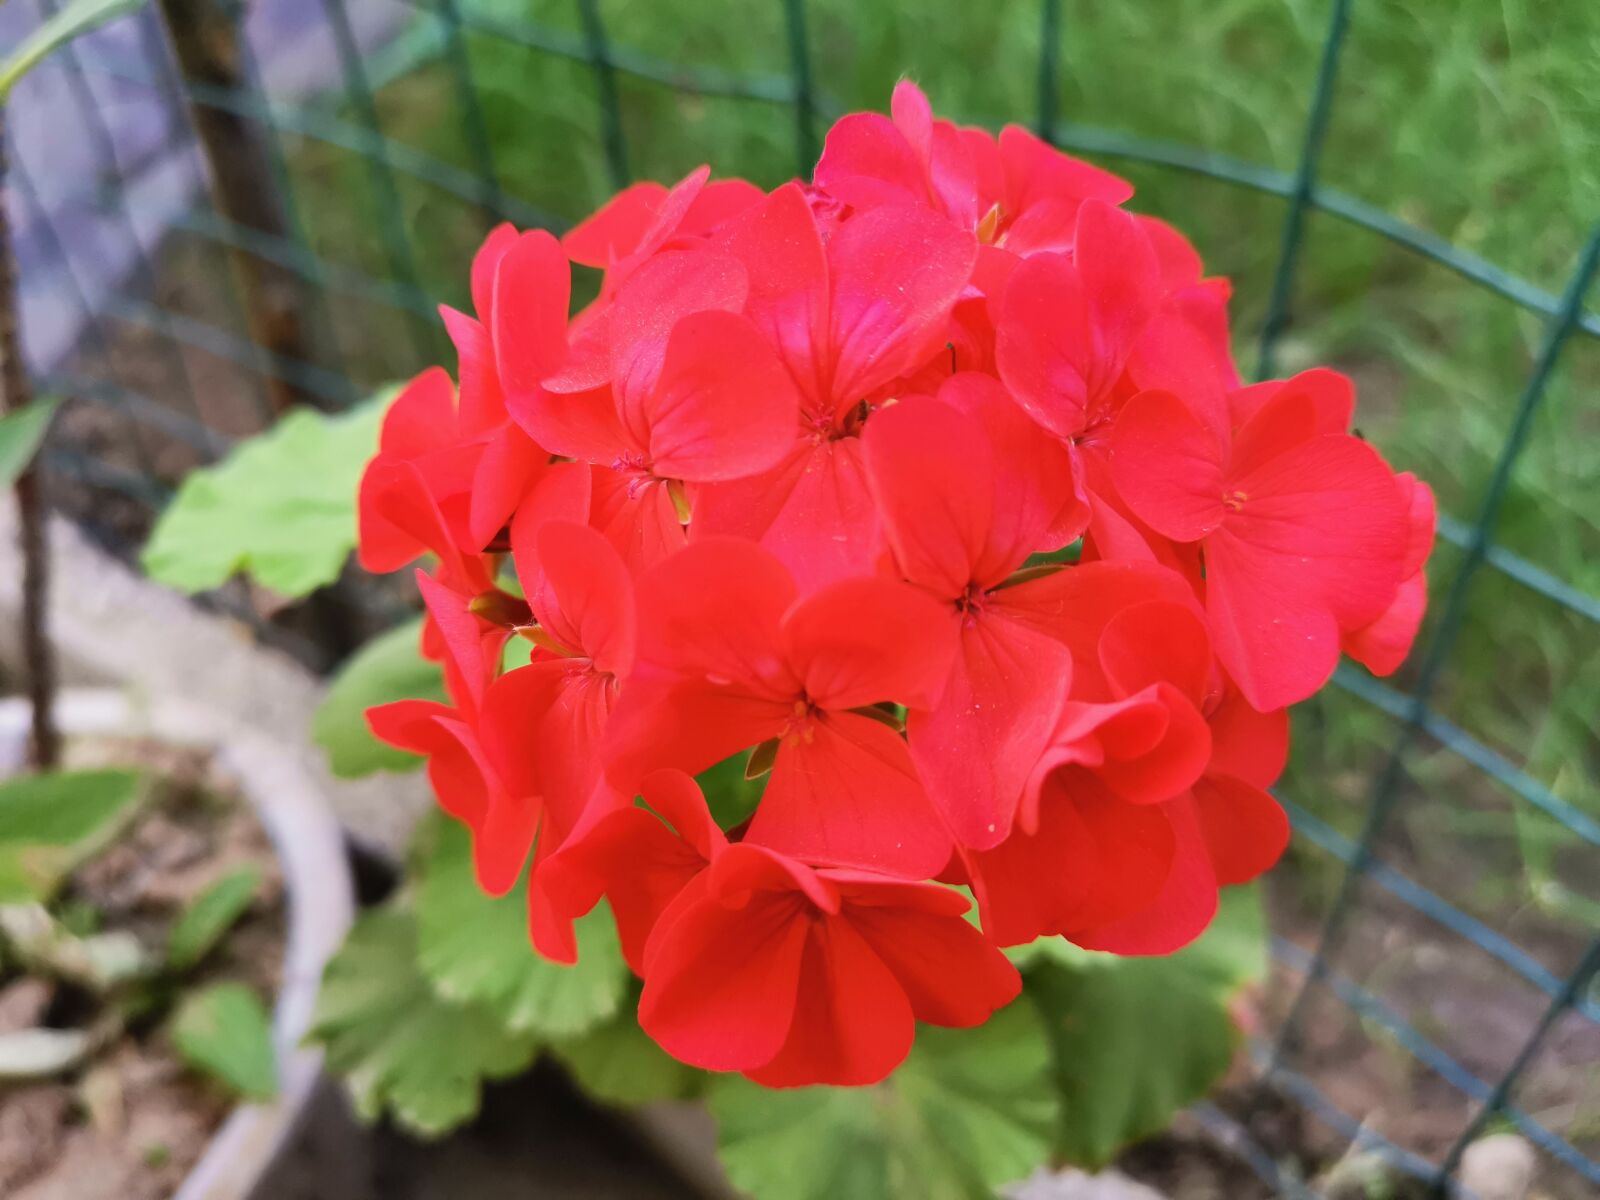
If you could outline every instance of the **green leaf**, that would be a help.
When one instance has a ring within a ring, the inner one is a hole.
[[[570,966],[550,962],[533,951],[527,930],[526,880],[501,899],[485,895],[474,880],[468,831],[455,821],[442,821],[423,869],[417,900],[419,966],[442,996],[456,1001],[479,1003],[493,1011],[509,1030],[557,1037],[580,1034],[618,1012],[629,978],[609,910],[603,903],[577,922],[578,962]]]
[[[1029,1004],[1017,1002],[974,1031],[920,1028],[916,1045],[906,1063],[885,1083],[872,1088],[815,1088],[768,1090],[731,1075],[714,1079],[708,1099],[719,1128],[719,1154],[734,1186],[764,1200],[830,1200],[844,1196],[914,1196],[922,1200],[989,1200],[999,1185],[1022,1178],[1047,1160],[1059,1110],[1049,1077],[1049,1051],[1038,1017]]]
[[[173,969],[183,971],[199,963],[210,953],[247,910],[261,882],[261,873],[257,868],[246,866],[219,879],[192,901],[172,929],[168,946],[168,962]]]
[[[106,769],[19,776],[0,783],[0,902],[47,900],[72,870],[102,849],[132,816],[144,792],[141,774],[129,770]]]
[[[688,1098],[696,1094],[707,1076],[668,1055],[637,1026],[636,1002],[622,1007],[610,1020],[580,1036],[555,1043],[551,1048],[585,1093],[607,1103],[628,1106]]]
[[[187,996],[174,1018],[171,1030],[174,1042],[188,1065],[218,1081],[236,1095],[255,1100],[270,1100],[277,1092],[277,1069],[268,1014],[256,993],[246,985],[234,982],[217,984]]]
[[[23,408],[0,418],[0,487],[7,487],[17,479],[29,465],[43,441],[51,420],[60,402],[55,397],[39,397]]]
[[[362,1118],[372,1121],[387,1109],[402,1125],[421,1136],[439,1136],[470,1119],[478,1111],[482,1081],[513,1076],[530,1065],[537,1045],[533,1036],[510,1031],[484,1006],[454,1003],[439,996],[417,967],[417,923],[411,913],[390,907],[361,916],[325,972],[310,1040],[324,1046],[328,1067],[345,1078]]]
[[[1265,939],[1259,897],[1255,889],[1228,889],[1217,921],[1199,941],[1174,955],[1155,958],[1124,958],[1103,954],[1043,954],[1035,958],[1027,973],[1027,991],[1046,1022],[1054,1049],[1054,1073],[1063,1104],[1056,1149],[1069,1161],[1092,1169],[1109,1161],[1122,1146],[1165,1128],[1177,1111],[1203,1096],[1229,1069],[1240,1037],[1228,1005],[1237,989],[1265,973]]]
[[[0,63],[0,104],[4,103],[13,87],[36,65],[60,47],[98,26],[142,7],[143,0],[74,0],[40,25]]]
[[[240,445],[220,463],[190,473],[161,517],[142,555],[143,566],[152,578],[191,594],[218,586],[237,573],[248,573],[261,585],[285,597],[299,597],[335,580],[357,539],[356,502],[360,476],[377,447],[379,426],[387,406],[388,393],[342,414],[329,415],[301,409],[287,414],[271,430]]]
[[[313,716],[312,739],[327,754],[332,772],[342,778],[362,777],[381,770],[404,771],[422,766],[423,758],[380,743],[370,732],[364,715],[367,708],[401,699],[416,698],[444,701],[445,695],[440,666],[423,658],[419,650],[421,617],[384,633],[363,646],[343,665]]]

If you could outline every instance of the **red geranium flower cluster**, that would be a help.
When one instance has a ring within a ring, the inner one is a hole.
[[[429,614],[423,650],[444,665],[451,704],[405,700],[370,712],[379,737],[425,755],[442,807],[471,827],[481,886],[503,894],[527,871],[533,944],[553,960],[573,959],[572,920],[606,897],[630,964],[644,979],[641,1026],[678,1059],[774,1085],[874,1082],[908,1053],[916,1021],[971,1026],[1014,997],[1020,979],[1000,949],[1050,934],[1118,954],[1168,953],[1199,935],[1215,911],[1218,887],[1251,879],[1278,858],[1289,830],[1267,788],[1285,765],[1288,706],[1322,687],[1342,650],[1383,674],[1399,665],[1421,621],[1432,494],[1351,433],[1352,386],[1331,370],[1242,387],[1229,353],[1226,280],[1204,278],[1199,256],[1173,228],[1122,208],[1133,188],[1011,126],[998,136],[935,119],[915,86],[899,85],[892,115],[850,114],[832,128],[814,178],[768,192],[698,170],[673,188],[629,187],[563,239],[497,228],[472,262],[473,315],[444,309],[460,372],[425,371],[395,400],[361,489],[361,561],[380,572],[432,556],[418,580]],[[766,784],[753,816],[721,829],[692,777],[734,755]],[[598,300],[569,318],[571,262],[605,271]],[[532,642],[531,663],[501,670],[512,637]]]

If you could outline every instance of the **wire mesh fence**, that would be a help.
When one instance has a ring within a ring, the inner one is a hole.
[[[562,24],[529,20],[518,5],[456,0],[273,0],[241,14],[208,0],[166,0],[168,14],[213,30],[210,49],[170,45],[153,10],[68,50],[17,98],[10,184],[25,279],[24,322],[39,386],[72,400],[48,461],[60,506],[130,557],[178,480],[296,402],[338,409],[447,352],[435,310],[443,274],[495,220],[562,229],[564,215],[546,209],[561,180],[525,200],[526,163],[507,163],[503,81],[479,78],[489,47],[517,49],[524,88],[568,87],[590,111],[566,136],[594,146],[602,184],[630,183],[639,146],[627,120],[630,89],[660,89],[680,104],[752,105],[789,124],[788,168],[809,174],[827,121],[841,111],[818,68],[807,0],[759,4],[778,68],[754,72],[664,58],[630,46],[602,0],[573,0]],[[1580,865],[1533,881],[1563,888],[1600,877],[1591,738],[1578,787],[1439,702],[1474,662],[1486,581],[1496,605],[1541,607],[1568,632],[1563,652],[1593,662],[1600,601],[1586,584],[1497,539],[1523,458],[1574,344],[1600,337],[1600,316],[1585,303],[1600,261],[1600,226],[1587,233],[1564,286],[1551,291],[1323,179],[1329,131],[1339,109],[1341,57],[1364,15],[1350,0],[1333,0],[1320,33],[1293,164],[1269,167],[1206,147],[1063,120],[1064,52],[1074,34],[1061,0],[1027,7],[1032,76],[1033,110],[982,115],[1026,121],[1056,146],[1151,172],[1175,173],[1276,202],[1277,229],[1255,228],[1255,242],[1277,239],[1256,324],[1256,376],[1274,374],[1284,357],[1309,258],[1340,224],[1442,269],[1541,324],[1520,396],[1479,416],[1496,430],[1480,486],[1462,490],[1439,532],[1453,550],[1434,569],[1432,616],[1409,669],[1393,685],[1346,666],[1334,678],[1351,723],[1368,731],[1361,780],[1342,791],[1359,821],[1342,828],[1296,772],[1279,793],[1296,825],[1296,852],[1324,887],[1313,917],[1275,931],[1274,1023],[1252,1039],[1257,1077],[1316,1121],[1441,1193],[1451,1192],[1467,1145],[1491,1127],[1519,1130],[1577,1190],[1600,1185],[1600,1097],[1546,1094],[1549,1060],[1592,1079],[1600,1060],[1600,946],[1592,904],[1559,930],[1507,922],[1451,893],[1451,866],[1412,851],[1414,817],[1454,830],[1494,809],[1516,825],[1537,818],[1538,845]],[[1481,958],[1515,992],[1487,1044],[1463,1047],[1438,971],[1425,997],[1382,985],[1383,939],[1398,930],[1410,951]],[[1360,1038],[1392,1047],[1444,1123],[1418,1136],[1388,1137],[1327,1062],[1331,1028],[1353,1022]],[[1245,1112],[1207,1102],[1191,1115],[1283,1195],[1314,1195]],[[204,189],[200,148],[219,130],[254,147],[239,186],[271,192],[278,206],[264,213]],[[288,290],[301,323],[294,337],[266,333],[248,310],[267,270]],[[449,157],[415,137],[414,111],[388,102],[399,80],[420,81],[428,120],[452,131]],[[265,627],[248,595],[215,598]],[[345,580],[346,598],[390,611]]]

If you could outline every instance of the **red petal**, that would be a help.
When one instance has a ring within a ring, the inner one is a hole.
[[[477,437],[506,419],[505,403],[495,365],[493,352],[488,333],[478,321],[448,306],[441,305],[439,311],[448,334],[457,350],[460,380],[458,418],[462,437]]]
[[[799,694],[799,682],[781,658],[781,623],[797,592],[794,581],[779,561],[760,547],[734,539],[709,538],[693,543],[639,579],[639,662],[652,676],[679,676],[715,687],[738,687],[757,695],[787,703]]]
[[[1161,274],[1158,261],[1138,217],[1098,198],[1089,198],[1079,208],[1074,248],[1074,264],[1081,278],[1087,303],[1092,350],[1088,379],[1091,396],[1103,395],[1118,381],[1140,335],[1157,310],[1161,297]]]
[[[1229,689],[1208,717],[1212,732],[1213,750],[1209,773],[1232,775],[1262,788],[1270,787],[1280,776],[1286,764],[1289,746],[1289,717],[1286,708],[1263,713],[1251,707],[1237,690]]]
[[[637,575],[677,552],[686,544],[687,534],[665,481],[653,480],[641,484],[620,472],[597,468],[592,477],[591,523],[605,535],[632,573]]]
[[[643,444],[634,440],[619,414],[616,400],[610,388],[602,386],[588,390],[565,392],[539,390],[512,397],[510,407],[517,424],[535,441],[557,455],[610,467],[629,454],[642,455]]]
[[[598,210],[563,236],[560,246],[572,260],[587,266],[603,268],[631,253],[639,244],[668,193],[668,189],[659,183],[644,181],[632,185],[617,193]]]
[[[827,585],[799,602],[783,620],[783,645],[810,701],[824,709],[848,709],[892,701],[914,708],[928,708],[938,696],[948,675],[955,650],[953,611],[930,600],[924,592],[890,579],[860,578]]]
[[[1216,653],[1251,705],[1262,712],[1282,708],[1309,697],[1327,681],[1336,666],[1339,650],[1339,631],[1331,616],[1295,588],[1293,575],[1283,570],[1282,556],[1266,552],[1237,537],[1226,526],[1206,541],[1207,609]]]
[[[1224,520],[1224,448],[1185,402],[1169,392],[1144,392],[1127,403],[1117,419],[1110,442],[1112,476],[1118,493],[1138,517],[1163,535],[1184,543],[1201,539]]]
[[[1030,834],[1019,827],[996,849],[971,855],[975,890],[979,899],[985,934],[998,945],[1022,945],[1042,935],[1065,935],[1124,916],[1150,904],[1159,893],[1171,869],[1174,847],[1171,823],[1160,808],[1129,805],[1111,796],[1095,778],[1082,771],[1063,771],[1052,776],[1044,785],[1037,831]]]
[[[640,414],[647,426],[636,434],[645,444],[653,472],[662,477],[695,481],[712,481],[749,476],[774,466],[791,448],[799,415],[799,398],[779,360],[751,321],[735,314],[713,311],[688,315],[672,329],[662,372],[650,397],[647,412]]]
[[[579,914],[589,910],[603,892],[610,903],[626,960],[636,973],[643,973],[645,947],[660,915],[705,868],[707,860],[652,813],[632,805],[605,813],[583,831],[574,834],[546,864],[540,873],[557,906]]]
[[[487,444],[473,481],[469,518],[469,524],[473,545],[481,551],[505,526],[530,488],[535,485],[549,468],[550,454],[535,442],[516,424],[507,422]]]
[[[542,570],[541,587],[527,598],[539,622],[558,643],[593,660],[597,670],[622,677],[633,665],[636,621],[632,582],[623,564],[602,535],[588,526],[565,520],[545,521],[536,534],[537,551]]]
[[[697,495],[693,525],[694,535],[736,535],[756,541],[782,561],[802,589],[809,590],[838,579],[873,573],[878,544],[878,520],[866,476],[859,438],[817,441],[797,440],[786,459],[769,472],[743,480],[704,486]]]
[[[1110,173],[1062,153],[1021,126],[1009,125],[1002,129],[998,139],[1000,157],[1004,168],[1008,208],[1017,213],[1046,198],[1077,201],[1095,198],[1110,204],[1123,204],[1135,194],[1132,185]]]
[[[686,906],[651,939],[644,989],[637,1014],[641,1028],[674,1058],[708,1070],[751,1070],[772,1062],[789,1036],[801,987],[801,969],[810,923],[788,898],[776,894],[731,910],[710,897]]]
[[[499,378],[510,399],[518,400],[535,395],[542,379],[557,370],[566,351],[566,332],[570,292],[570,268],[562,249],[548,232],[537,230],[520,235],[499,261],[494,277],[491,333]]]
[[[1324,683],[1338,657],[1338,627],[1360,627],[1384,612],[1395,596],[1407,548],[1408,531],[1402,496],[1386,466],[1366,444],[1345,435],[1321,435],[1294,444],[1228,484],[1246,499],[1206,543],[1208,601],[1218,653],[1253,705],[1266,711],[1302,699]],[[1272,418],[1268,408],[1255,421]]]
[[[746,267],[751,286],[745,312],[779,354],[812,410],[829,405],[825,359],[828,296],[827,261],[811,210],[799,183],[788,183],[739,216],[721,235],[722,245]]]
[[[770,1088],[811,1085],[862,1086],[882,1081],[907,1057],[914,1039],[914,1018],[904,990],[873,949],[843,918],[829,918],[811,930],[802,961],[799,995],[789,1032],[781,1050],[768,1064],[744,1072],[754,1081]]]
[[[1268,870],[1279,858],[1288,845],[1291,829],[1285,812],[1267,792],[1232,776],[1209,774],[1195,785],[1193,793],[1194,806],[1219,884],[1227,885],[1247,882]]]
[[[470,289],[475,312],[479,320],[488,325],[493,305],[493,293],[495,274],[501,260],[518,239],[518,232],[510,222],[502,222],[489,232],[473,257],[470,275]]]
[[[442,635],[447,649],[446,670],[453,675],[452,682],[465,689],[464,700],[473,712],[482,704],[485,690],[498,671],[500,655],[510,632],[483,620],[468,610],[472,597],[461,595],[419,569],[415,574],[417,584],[433,622]]]
[[[929,712],[913,711],[908,718],[909,743],[913,759],[931,797],[962,846],[990,849],[1007,837],[1025,783],[1054,726],[1057,711],[1070,683],[1071,662],[1063,645],[997,613],[984,613],[962,630],[959,651],[940,702]]]
[[[1377,676],[1387,676],[1397,671],[1409,654],[1425,615],[1427,600],[1427,582],[1423,573],[1419,571],[1401,584],[1390,607],[1368,624],[1343,635],[1342,648],[1350,657],[1363,664]]]
[[[730,687],[718,687],[696,679],[678,681],[641,678],[638,672],[625,685],[610,718],[604,755],[608,777],[617,787],[629,789],[653,769],[671,767],[696,774],[736,753],[781,734],[794,712],[792,698],[771,698]]]
[[[943,599],[958,600],[975,580],[986,588],[1001,581],[1022,560],[1001,564],[994,578],[978,578],[995,518],[996,462],[979,422],[941,402],[919,396],[874,414],[860,440],[885,537],[901,575]]]
[[[923,162],[905,135],[891,120],[877,113],[863,112],[842,116],[829,131],[813,177],[816,185],[841,201],[863,212],[883,205],[911,205],[927,203],[927,190]]]
[[[973,235],[921,208],[886,207],[857,215],[838,228],[826,247],[830,278],[830,344],[833,358],[830,394],[836,415],[845,413],[874,391],[918,365],[941,335],[954,303],[969,280],[977,254]]]
[[[1070,447],[1045,433],[992,377],[965,371],[948,379],[940,389],[939,399],[976,418],[984,428],[996,462],[1005,466],[994,474],[993,518],[976,576],[980,581],[1003,578],[1038,550],[1055,550],[1079,537],[1088,522],[1088,509],[1080,496],[1075,459]]]
[[[591,513],[593,469],[587,463],[559,462],[550,465],[533,489],[523,497],[511,521],[510,541],[518,579],[525,595],[533,595],[540,589],[542,573],[539,565],[536,536],[543,524],[550,520],[588,521]]]
[[[444,368],[435,366],[425,369],[408,382],[391,403],[385,415],[380,436],[380,449],[383,453],[409,458],[437,450],[442,442],[453,440],[457,432],[454,383]]]
[[[950,837],[923,789],[902,739],[878,720],[841,711],[813,718],[807,730],[784,737],[769,781],[745,840],[809,862],[867,869],[915,879],[929,878],[944,866],[952,849]]]
[[[746,270],[728,254],[707,250],[665,252],[648,260],[634,273],[612,303],[609,325],[609,348],[612,385],[626,407],[629,396],[647,394],[661,368],[670,336],[677,323],[691,314],[709,311],[736,312],[742,308],[748,291]]]
[[[1025,260],[1011,276],[1002,297],[995,352],[1000,377],[1025,410],[1045,429],[1063,440],[1079,434],[1085,427],[1090,400],[1088,355],[1090,346],[1088,303],[1080,276],[1066,255],[1041,252]]]
[[[1171,683],[1196,706],[1203,704],[1209,688],[1213,666],[1208,632],[1204,621],[1192,605],[1160,601],[1132,604],[1111,618],[1101,635],[1098,652],[1101,669],[1118,695],[1128,696],[1158,682]]]
[[[992,593],[990,604],[1004,610],[1007,617],[1065,645],[1071,652],[1073,697],[1091,701],[1110,700],[1118,694],[1101,672],[1099,649],[1104,630],[1111,620],[1130,606],[1156,601],[1197,607],[1191,590],[1180,574],[1152,562],[1092,562],[1070,567]]]
[[[977,1026],[1019,994],[1022,981],[1015,968],[985,936],[960,916],[938,916],[879,905],[857,904],[853,893],[845,891],[845,917],[890,970],[907,997],[917,1020],[936,1025],[961,1028]]]
[[[1217,911],[1217,882],[1192,801],[1185,797],[1164,807],[1177,843],[1167,880],[1155,901],[1132,916],[1068,936],[1080,946],[1125,955],[1167,955],[1190,943],[1204,931]]]

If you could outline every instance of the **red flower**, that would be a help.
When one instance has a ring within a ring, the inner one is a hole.
[[[646,808],[602,800],[547,868],[550,889],[573,916],[588,912],[604,894],[615,918],[624,956],[635,972],[643,975],[646,946],[659,917],[728,842],[707,808],[703,796],[693,779],[679,770],[663,769],[646,776],[638,790]]]
[[[962,917],[968,900],[950,889],[855,871],[811,868],[760,846],[744,844],[724,847],[658,919],[646,952],[644,990],[639,1009],[640,1027],[677,1059],[711,1070],[738,1071],[767,1086],[868,1085],[886,1077],[911,1050],[916,1020],[957,1028],[980,1024],[1021,990],[1017,970]]]
[[[918,205],[940,212],[976,234],[986,246],[1004,247],[1011,254],[1026,255],[1042,249],[1069,249],[1078,206],[1091,198],[1118,206],[1133,195],[1133,187],[1110,173],[1060,153],[1020,126],[1008,125],[996,140],[989,132],[934,119],[926,95],[913,83],[904,79],[894,89],[891,119],[875,113],[853,113],[839,119],[830,131],[814,177],[818,186],[858,211],[886,205]]]
[[[957,646],[951,672],[935,705],[908,717],[911,757],[961,845],[988,848],[1005,839],[1024,783],[1042,751],[1070,679],[1071,663],[1064,645],[1038,628],[1037,606],[1049,603],[1050,580],[1016,581],[1012,577],[1032,553],[1070,542],[1083,525],[1069,457],[1062,446],[1041,434],[991,378],[960,374],[944,385],[939,400],[913,399],[886,410],[873,421],[863,441],[893,571],[943,604],[944,636]]]
[[[670,766],[696,773],[746,748],[776,740],[771,776],[745,840],[818,863],[868,868],[923,879],[942,868],[951,850],[950,835],[931,806],[891,715],[873,707],[888,701],[924,708],[942,684],[951,662],[944,615],[931,601],[903,583],[871,578],[849,579],[802,596],[792,576],[777,559],[750,542],[707,538],[665,561],[639,581],[639,659],[614,715],[609,741],[612,779],[627,787],[651,767]]]
[[[1256,878],[1283,853],[1289,821],[1269,792],[1288,755],[1287,705],[1317,690],[1343,650],[1379,674],[1396,669],[1421,626],[1435,517],[1432,493],[1349,434],[1354,389],[1328,370],[1242,388],[1229,352],[1228,287],[1172,227],[1122,209],[1131,187],[1012,126],[997,137],[937,119],[914,84],[900,84],[890,117],[852,113],[832,128],[814,180],[761,191],[699,169],[677,184],[629,187],[563,240],[498,227],[472,261],[473,316],[442,310],[459,355],[460,388],[439,368],[417,377],[394,402],[359,497],[363,564],[391,571],[426,554],[424,653],[442,662],[451,705],[409,700],[371,710],[378,736],[424,756],[442,808],[471,827],[479,883],[500,894],[528,871],[529,925],[538,952],[571,962],[574,919],[606,898],[629,965],[644,978],[640,1025],[675,1057],[773,1086],[874,1083],[905,1058],[917,1022],[973,1026],[1018,993],[1019,979],[997,948],[1051,935],[1115,954],[1167,954],[1197,937],[1217,911],[1219,888]],[[749,814],[714,820],[691,774],[733,760],[766,784]],[[606,271],[598,301],[569,320],[569,256]],[[534,643],[527,666],[503,669],[512,636]],[[982,929],[963,920],[966,898],[931,879],[972,888]]]
[[[1330,373],[1308,373],[1291,382],[1235,394],[1233,405],[1248,412],[1241,420],[1198,409],[1171,393],[1147,392],[1127,405],[1112,438],[1112,464],[1117,490],[1136,515],[1161,534],[1179,542],[1200,542],[1205,562],[1207,610],[1218,656],[1252,705],[1264,712],[1303,699],[1325,683],[1337,661],[1342,630],[1359,630],[1389,609],[1402,580],[1408,540],[1406,497],[1383,461],[1367,444],[1342,432],[1348,420],[1347,392]]]
[[[1400,588],[1390,606],[1365,626],[1344,632],[1341,644],[1343,651],[1381,677],[1392,674],[1407,657],[1420,627],[1426,608],[1426,579],[1423,568],[1432,549],[1436,524],[1435,500],[1430,487],[1409,473],[1401,473],[1395,477],[1408,510],[1408,534]]]
[[[786,455],[766,473],[704,489],[696,505],[696,533],[736,534],[762,542],[808,587],[869,570],[875,539],[875,516],[864,478],[858,434],[886,389],[942,352],[951,309],[970,277],[975,249],[973,239],[939,217],[916,208],[885,208],[846,220],[825,243],[801,188],[791,183],[739,217],[721,236],[722,243],[747,269],[751,283],[746,311],[777,351],[801,397],[799,423],[792,429]]]
[[[747,293],[743,268],[729,256],[703,251],[673,251],[660,254],[635,270],[610,306],[598,311],[573,349],[565,368],[535,392],[514,395],[513,413],[536,440],[560,454],[610,469],[594,473],[594,518],[631,566],[641,570],[684,544],[689,497],[683,485],[737,479],[769,468],[785,454],[792,441],[798,402],[786,373],[752,321],[736,313]]]
[[[609,299],[632,272],[662,249],[691,247],[739,212],[763,199],[761,190],[744,180],[732,179],[708,183],[710,169],[702,165],[669,190],[658,183],[645,181],[627,187],[561,238],[561,247],[573,261],[607,271],[601,298]]]

